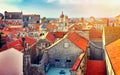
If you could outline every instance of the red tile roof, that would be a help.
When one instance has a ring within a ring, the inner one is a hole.
[[[7,35],[11,33],[8,31],[0,30],[0,32],[5,33],[2,35]]]
[[[120,39],[117,40],[111,43],[106,46],[106,50],[110,59],[111,63],[116,74],[116,75],[120,75]]]
[[[23,48],[23,47],[20,41],[18,40],[10,42],[7,44],[8,49],[9,48],[14,48],[18,50],[22,50]]]
[[[25,39],[26,39],[26,43],[28,43],[28,45],[31,45],[37,42],[37,40],[31,37],[26,36]]]
[[[9,41],[9,37],[7,36],[2,36],[2,40],[6,42]]]
[[[27,44],[30,45],[31,45],[37,42],[37,40],[31,37],[26,36],[25,39]],[[22,41],[22,38],[18,39],[21,41]]]
[[[46,27],[48,31],[53,31],[53,30],[58,28],[58,26],[50,24],[51,23],[46,23]]]
[[[14,48],[18,50],[22,50],[24,47],[22,45],[22,39],[20,38],[17,40],[15,40],[11,42],[9,42],[1,48],[0,49],[1,51],[4,50],[11,48]],[[33,38],[27,36],[25,37],[26,41],[26,42],[29,46],[37,42],[37,40]]]
[[[56,38],[63,38],[66,33],[67,32],[56,32],[54,33],[55,37]]]
[[[94,28],[91,28],[89,32],[89,39],[92,40],[101,38],[102,40],[102,31],[98,30]]]
[[[84,54],[83,52],[81,55],[80,53],[80,55],[75,62],[71,69],[73,71],[77,69],[80,63],[82,58],[83,58]]]
[[[86,50],[88,42],[88,40],[87,40],[83,37],[75,32],[72,32],[68,34],[67,38],[80,48],[84,51]]]
[[[0,49],[2,49],[7,50],[5,49],[14,48],[18,50],[22,50],[23,48],[22,43],[18,40],[14,40],[16,41],[9,42]]]
[[[34,24],[33,27],[34,25],[34,29],[32,30],[39,30],[39,28],[40,24]]]
[[[104,39],[105,45],[111,44],[110,43],[115,41],[116,40],[120,38],[120,27],[114,27],[108,26],[103,28],[105,29],[103,30],[104,32]]]
[[[55,42],[55,38],[53,34],[49,32],[46,36],[46,38],[50,43],[54,43]]]
[[[0,24],[5,24],[5,22],[1,21],[0,20]]]
[[[87,63],[86,71],[86,75],[106,75],[106,68],[105,61],[97,60],[88,60]]]
[[[16,35],[14,34],[16,34],[20,31],[22,30],[19,28],[7,28],[6,30],[5,28],[3,32],[7,35],[7,34],[11,34],[12,36],[12,38],[16,38]]]
[[[68,30],[70,31],[74,30],[81,31],[82,30],[82,26],[80,25],[75,24],[71,26]]]

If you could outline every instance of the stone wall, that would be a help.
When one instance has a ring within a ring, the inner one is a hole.
[[[90,59],[97,60],[103,60],[104,58],[104,49],[103,51],[102,47],[97,46],[95,43],[89,42],[90,54]]]
[[[45,71],[42,69],[40,63],[39,65],[35,64],[31,64],[31,69],[30,67],[29,75],[45,75]]]
[[[77,70],[73,71],[69,71],[71,72],[71,75],[85,75],[86,70],[87,58],[88,54],[87,56],[87,52],[86,52],[83,57],[82,57],[78,67]]]
[[[69,40],[65,38],[66,39],[64,39],[54,46],[48,49],[48,53],[49,61],[50,65],[56,67],[64,67],[62,68],[67,67],[69,68],[72,67],[78,57],[82,51],[80,48],[79,48]],[[65,47],[65,42],[67,44]]]

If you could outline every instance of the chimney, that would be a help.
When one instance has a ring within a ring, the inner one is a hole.
[[[30,55],[28,55],[24,54],[23,57],[23,71],[24,75],[29,75],[31,62],[31,58]]]

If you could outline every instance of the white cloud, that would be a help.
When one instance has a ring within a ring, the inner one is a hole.
[[[47,0],[47,3],[51,3],[57,1],[55,0]]]
[[[15,5],[10,4],[11,2],[15,3],[13,2],[18,3],[19,3],[23,1],[24,0],[0,0],[0,13],[4,13],[4,11],[20,11],[18,7]]]
[[[73,4],[78,3],[76,4],[81,3],[81,0],[47,0],[48,3],[57,2],[61,4]]]
[[[97,17],[105,16],[109,16],[107,17],[114,16],[120,14],[120,7],[119,9],[120,5],[120,0],[47,0],[48,3],[53,3],[51,2],[57,3],[59,4],[64,12],[68,13],[68,15],[73,16],[71,15],[76,16],[99,16]]]
[[[99,4],[106,5],[104,4],[109,5],[107,4],[112,5],[119,5],[120,1],[120,0],[48,0],[45,2],[50,3],[55,2],[61,4]]]
[[[10,4],[6,4],[2,3],[4,4],[0,4],[1,9],[0,7],[0,13],[4,13],[4,11],[20,11],[16,6],[8,5]]]
[[[0,0],[0,2],[4,2],[2,3],[7,2],[22,2],[24,0]]]

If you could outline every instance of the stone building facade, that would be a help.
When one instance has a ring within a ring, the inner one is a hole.
[[[9,12],[5,11],[5,21],[9,22],[11,24],[15,25],[19,24],[17,25],[22,25],[23,23],[22,16],[23,18],[23,13],[21,12]]]
[[[61,41],[57,44],[48,49],[49,62],[51,66],[58,67],[64,67],[62,68],[68,67],[68,68],[72,67],[72,66],[74,63],[76,59],[80,54],[81,52],[82,54],[82,50],[79,48],[68,39],[67,38],[63,38],[65,39],[59,40]]]
[[[23,22],[27,21],[28,23],[33,24],[34,24],[40,21],[40,15],[34,14],[31,14],[27,15],[23,15]]]

